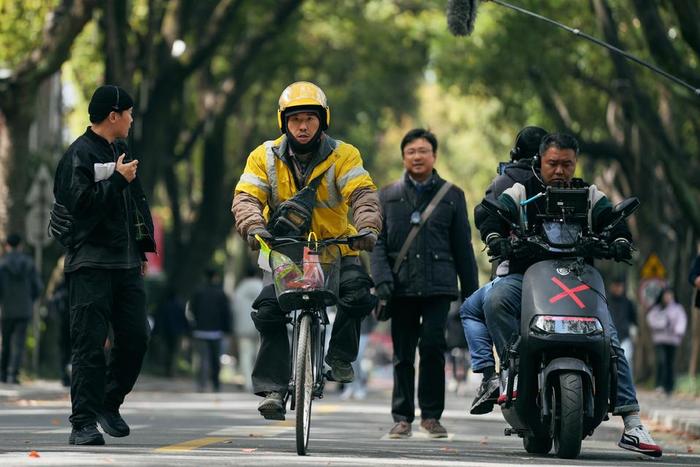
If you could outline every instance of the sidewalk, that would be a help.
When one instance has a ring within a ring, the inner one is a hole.
[[[667,430],[681,436],[693,439],[700,439],[700,399],[689,396],[674,395],[671,399],[651,391],[639,391],[638,396],[641,408],[641,413],[642,417],[649,420],[660,429]]]

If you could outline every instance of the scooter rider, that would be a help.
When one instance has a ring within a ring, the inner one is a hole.
[[[360,263],[357,250],[371,251],[375,245],[382,222],[377,190],[368,172],[364,169],[359,151],[351,145],[334,139],[325,133],[330,123],[330,112],[324,92],[317,86],[308,82],[294,82],[284,90],[279,99],[278,122],[282,135],[275,140],[263,143],[248,156],[246,167],[235,189],[232,207],[237,229],[253,249],[260,247],[254,235],[266,238],[277,236],[300,236],[311,230],[321,239],[365,234],[350,247],[342,246],[339,300],[328,351],[325,360],[331,368],[330,376],[333,380],[345,383],[351,382],[354,376],[351,364],[357,357],[361,321],[376,304],[376,297],[370,294],[372,281]],[[264,398],[257,408],[266,419],[284,420],[284,400],[290,376],[290,351],[286,325],[287,317],[278,304],[273,285],[264,287],[254,304],[252,318],[261,336],[261,344],[252,375],[254,393]],[[353,209],[353,225],[348,222],[348,206]]]
[[[579,149],[576,139],[567,134],[550,134],[543,139],[539,152],[541,159],[541,180],[534,177],[523,184],[518,183],[504,192],[498,199],[512,214],[519,215],[520,202],[542,192],[545,186],[558,185],[588,187],[582,180],[573,178]],[[523,272],[537,261],[537,252],[520,252],[517,259],[511,259],[508,274],[495,283],[484,301],[484,311],[488,327],[500,357],[504,359],[508,342],[519,329],[519,321]],[[639,415],[639,406],[630,370],[611,318],[606,325],[609,331],[612,345],[618,358],[618,391],[614,415],[623,416],[625,427],[618,445],[623,448],[657,457],[661,455],[663,449],[655,443],[647,429],[642,425]],[[482,237],[487,245],[491,256],[509,256],[513,249],[508,238],[508,227],[496,214],[490,214],[480,227]],[[591,229],[598,232],[609,223],[613,216],[611,202],[594,186],[590,186],[591,214]],[[631,235],[625,223],[620,221],[612,230],[610,249],[613,257],[619,261],[631,259]],[[527,205],[527,218],[531,224],[537,226],[538,222],[537,213],[545,211],[545,198],[541,197]]]

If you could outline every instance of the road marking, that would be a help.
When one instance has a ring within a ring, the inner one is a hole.
[[[216,444],[231,440],[233,438],[225,437],[205,437],[191,440],[155,449],[156,452],[177,452],[190,451],[207,445]]]

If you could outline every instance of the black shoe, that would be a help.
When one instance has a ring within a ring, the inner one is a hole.
[[[500,387],[498,375],[494,374],[492,377],[483,380],[479,388],[476,396],[472,403],[470,410],[470,414],[485,414],[491,412],[493,409],[494,404],[497,400],[500,392]]]
[[[272,391],[267,393],[265,397],[258,406],[258,410],[265,419],[270,420],[285,420],[285,413],[286,413],[283,396],[278,392]]]
[[[354,372],[351,363],[342,360],[326,357],[326,363],[330,366],[330,370],[326,374],[326,378],[331,381],[342,383],[351,383],[354,379]]]
[[[112,411],[105,410],[101,413],[97,414],[97,420],[104,431],[112,437],[124,437],[130,435],[130,429],[128,425],[121,416],[118,410]]]
[[[96,423],[91,423],[78,428],[73,427],[69,439],[69,444],[74,445],[104,445],[105,443],[103,436],[97,429]]]

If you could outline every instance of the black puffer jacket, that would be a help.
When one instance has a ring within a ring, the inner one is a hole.
[[[394,282],[394,296],[417,297],[444,295],[456,298],[469,296],[478,286],[477,269],[471,242],[471,235],[464,192],[456,186],[452,187],[440,202],[413,242],[397,274],[393,275],[392,270],[399,252],[412,227],[410,221],[412,213],[417,210],[423,211],[435,194],[445,182],[434,172],[431,185],[420,195],[406,174],[402,180],[380,190],[380,201],[383,213],[383,228],[371,257],[372,261],[371,268],[375,284]],[[458,289],[457,277],[459,277],[460,289]]]
[[[19,318],[30,319],[33,313],[33,303],[39,296],[43,287],[41,280],[32,260],[29,256],[18,251],[9,251],[0,261],[0,312],[2,319]]]
[[[56,172],[54,188],[54,195],[57,201],[65,206],[74,218],[76,237],[86,238],[85,243],[90,244],[90,258],[85,258],[81,254],[81,261],[87,260],[91,263],[99,263],[101,259],[100,249],[109,251],[104,256],[114,262],[115,252],[123,250],[126,257],[130,241],[135,244],[136,231],[134,225],[138,217],[143,220],[147,235],[138,242],[138,254],[143,257],[143,253],[155,251],[152,219],[146,198],[138,177],[130,183],[120,174],[116,170],[106,179],[95,181],[95,164],[107,164],[116,162],[118,154],[126,153],[125,162],[130,160],[126,144],[119,142],[111,144],[88,128],[68,149],[59,162]],[[69,270],[75,251],[68,251],[65,270]]]

